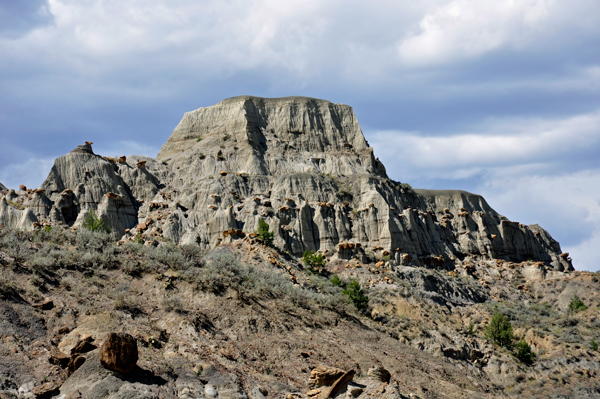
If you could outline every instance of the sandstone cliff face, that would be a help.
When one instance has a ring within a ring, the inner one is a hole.
[[[462,191],[416,190],[388,178],[384,167],[367,144],[351,107],[306,97],[292,97],[271,99],[244,96],[227,99],[215,105],[186,113],[158,154],[157,160],[133,155],[119,160],[97,156],[88,143],[57,159],[41,189],[22,203],[34,216],[4,216],[13,226],[19,220],[37,219],[79,225],[93,208],[115,232],[124,239],[141,239],[154,243],[165,238],[177,243],[211,248],[257,230],[259,219],[264,219],[273,231],[276,246],[300,256],[307,250],[318,250],[335,259],[388,260],[394,264],[443,267],[450,268],[468,258],[483,260],[500,259],[517,262],[528,260],[543,262],[546,267],[557,271],[572,270],[571,259],[561,255],[560,245],[538,225],[527,226],[508,220],[494,211],[482,197]]]

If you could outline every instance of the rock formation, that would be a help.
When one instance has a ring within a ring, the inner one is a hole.
[[[500,259],[517,262],[528,260],[543,262],[547,268],[557,271],[572,270],[570,258],[561,255],[560,245],[538,225],[527,226],[509,220],[495,212],[481,196],[457,190],[417,190],[388,178],[384,167],[366,141],[351,107],[306,97],[264,98],[242,96],[224,100],[217,104],[186,113],[155,159],[138,156],[123,156],[118,160],[95,155],[90,142],[57,159],[48,177],[37,192],[27,194],[22,211],[10,209],[3,199],[0,216],[10,226],[28,227],[37,221],[79,226],[92,208],[118,236],[154,243],[164,240],[210,248],[255,231],[261,218],[268,223],[277,247],[297,256],[313,249],[335,259],[385,259],[397,265],[435,266],[449,268],[467,258],[482,260]]]
[[[542,261],[556,270],[572,269],[570,262],[560,256],[560,246],[538,225],[528,226],[509,221],[494,211],[481,196],[459,191],[414,190],[388,178],[384,166],[375,158],[362,133],[351,107],[322,100],[300,97],[271,99],[243,96],[225,100],[218,104],[187,113],[159,152],[157,159],[167,164],[172,174],[167,184],[169,196],[155,197],[154,202],[166,202],[170,211],[162,227],[165,236],[175,241],[211,247],[224,241],[223,230],[240,229],[247,233],[255,231],[262,217],[274,232],[276,245],[300,256],[305,250],[318,250],[343,258],[371,255],[390,258],[401,264],[402,257],[412,264],[451,263],[466,256],[488,259],[500,258],[513,261],[532,260]],[[153,206],[147,203],[140,208],[140,218],[151,215]]]

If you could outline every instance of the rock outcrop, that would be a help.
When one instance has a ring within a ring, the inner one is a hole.
[[[37,221],[35,214],[30,209],[26,209],[18,204],[4,197],[0,198],[0,225],[7,227],[28,230],[33,228],[33,224]]]
[[[206,248],[232,241],[257,230],[260,219],[265,219],[273,233],[276,246],[297,256],[314,249],[333,259],[365,261],[379,259],[406,266],[428,266],[450,269],[466,259],[543,262],[546,268],[556,271],[573,270],[570,259],[561,254],[560,245],[538,225],[526,226],[509,220],[495,212],[481,196],[461,191],[415,190],[390,178],[366,141],[351,107],[306,97],[264,98],[242,96],[224,100],[217,104],[186,113],[158,154],[157,160],[141,156],[102,157],[93,153],[91,143],[79,146],[70,153],[57,159],[46,181],[21,201],[26,213],[0,205],[0,217],[12,226],[30,225],[36,221],[79,226],[92,208],[119,237],[155,243],[167,239],[180,244],[194,244]]]

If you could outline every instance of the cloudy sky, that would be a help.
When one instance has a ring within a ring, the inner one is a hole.
[[[245,94],[269,97],[304,95],[352,105],[367,138],[393,178],[423,188],[455,188],[483,194],[492,207],[512,220],[543,225],[570,253],[577,270],[600,270],[600,7],[598,0],[365,0],[243,0],[227,1],[173,0],[0,0],[0,181],[9,187],[41,185],[54,159],[86,140],[95,142],[94,151],[105,155],[138,154],[155,156],[184,112],[213,104],[227,97]]]

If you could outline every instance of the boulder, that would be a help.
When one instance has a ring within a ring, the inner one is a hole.
[[[105,368],[125,374],[130,373],[136,365],[138,357],[137,341],[131,335],[124,333],[111,333],[100,349],[100,362]]]
[[[319,365],[311,371],[308,381],[308,385],[313,388],[317,388],[323,386],[330,386],[343,375],[344,375],[344,371],[336,368],[330,368],[323,365]]]

